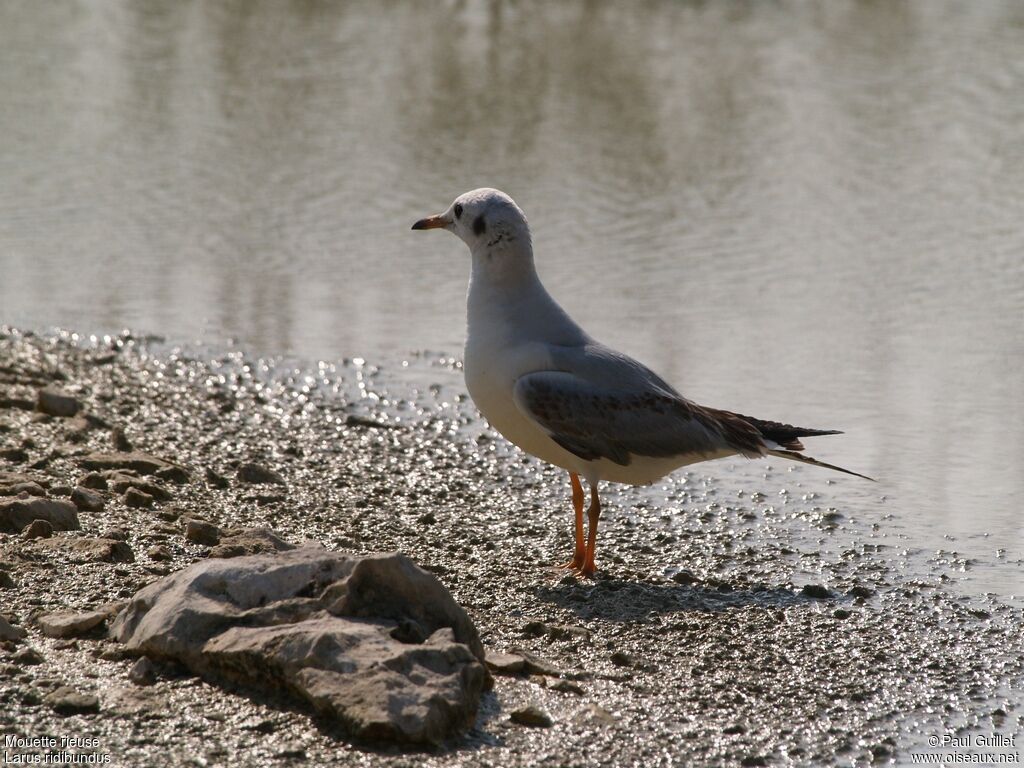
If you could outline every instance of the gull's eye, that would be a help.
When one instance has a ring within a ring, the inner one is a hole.
[[[456,219],[461,218],[463,211],[463,206],[461,203],[457,203],[454,207],[454,212]]]

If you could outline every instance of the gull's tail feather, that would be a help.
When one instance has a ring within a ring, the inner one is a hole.
[[[795,451],[779,449],[770,449],[766,452],[771,455],[792,460],[841,472],[875,482],[874,478],[834,465],[823,462]]]
[[[798,438],[842,434],[839,430],[828,430],[799,427],[784,423],[760,419],[737,414],[740,418],[746,421],[756,428],[765,439],[772,441],[785,448],[796,451],[803,450],[803,445]]]

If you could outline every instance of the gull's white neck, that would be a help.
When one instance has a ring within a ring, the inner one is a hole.
[[[571,346],[585,343],[589,338],[548,293],[537,274],[529,241],[515,239],[501,241],[496,244],[481,244],[472,250],[472,269],[467,300],[467,347],[479,341],[490,344],[508,344],[520,342],[537,341]]]

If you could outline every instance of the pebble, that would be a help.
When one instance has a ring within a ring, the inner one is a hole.
[[[128,672],[128,679],[137,686],[146,686],[153,685],[157,679],[157,669],[155,664],[147,657],[143,656],[136,661]]]
[[[128,487],[124,495],[124,502],[128,507],[137,508],[148,508],[153,506],[155,498],[151,495],[134,487]]]
[[[26,647],[17,652],[11,659],[16,664],[24,666],[32,666],[44,663],[44,657],[37,651],[34,648]]]
[[[216,488],[223,489],[230,487],[230,482],[228,478],[209,467],[205,468],[205,477],[208,484]]]
[[[827,599],[833,596],[832,594],[825,586],[816,584],[807,584],[802,588],[801,593],[803,596],[815,599]]]
[[[206,521],[198,519],[191,518],[186,520],[185,533],[185,537],[187,541],[208,546],[213,546],[219,543],[222,533],[218,526]]]
[[[577,684],[568,680],[559,680],[549,687],[555,691],[577,695],[584,695],[585,692],[583,688]]]
[[[562,640],[590,642],[592,636],[590,631],[582,627],[571,625],[550,625],[548,628],[548,636],[553,640]]]
[[[52,387],[46,387],[38,391],[36,407],[40,412],[57,417],[74,417],[81,408],[81,403],[78,399],[62,390]]]
[[[251,484],[271,484],[286,485],[284,477],[275,471],[263,465],[251,462],[246,462],[239,465],[237,469],[237,477],[240,482]]]
[[[81,487],[102,490],[108,490],[108,483],[106,477],[99,472],[93,471],[83,476],[79,483]]]
[[[152,560],[157,561],[167,561],[172,560],[173,556],[169,548],[164,545],[154,545],[147,550],[147,557]]]
[[[123,428],[119,427],[115,427],[111,433],[111,437],[115,450],[122,452],[130,452],[134,450],[133,445],[127,437]]]
[[[24,628],[13,625],[0,613],[0,640],[7,641],[17,641],[22,639],[28,634]]]
[[[541,727],[545,728],[553,726],[553,721],[550,715],[536,705],[531,705],[515,710],[510,713],[510,719],[517,724],[534,727]]]
[[[1,458],[12,463],[23,463],[29,460],[29,454],[22,448],[8,448],[0,449],[0,458]]]
[[[526,665],[525,659],[519,655],[487,651],[485,658],[486,666],[495,673],[501,675],[519,675],[524,673]]]
[[[95,713],[99,711],[99,700],[95,695],[80,692],[69,686],[61,686],[44,697],[42,701],[56,713],[63,716],[82,714]]]
[[[54,638],[62,638],[77,637],[87,634],[104,622],[107,617],[106,611],[96,611],[83,612],[64,611],[40,615],[37,620],[38,625],[44,635]]]
[[[9,495],[16,495],[27,494],[33,496],[46,497],[47,491],[35,482],[19,483],[14,485],[8,486]]]
[[[620,651],[616,651],[610,656],[610,660],[615,666],[622,667],[630,667],[634,666],[634,659],[630,654]]]
[[[53,526],[49,521],[40,519],[35,519],[21,531],[22,538],[28,540],[52,537],[54,532]]]
[[[102,562],[121,563],[134,562],[135,558],[132,549],[126,542],[108,538],[86,538],[68,539],[56,537],[47,542],[48,545],[68,552],[75,562]]]
[[[671,577],[674,582],[684,585],[691,585],[699,582],[697,576],[690,571],[686,570],[680,570]]]
[[[72,490],[70,497],[71,502],[81,511],[97,512],[102,510],[104,506],[104,500],[102,496],[94,491],[83,487],[77,487]]]

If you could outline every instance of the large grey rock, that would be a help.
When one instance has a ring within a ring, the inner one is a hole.
[[[0,532],[14,533],[19,532],[35,520],[44,520],[50,523],[55,530],[76,530],[80,528],[76,507],[71,502],[38,497],[29,498],[11,498],[0,501]]]
[[[204,560],[154,583],[137,593],[114,623],[110,633],[137,654],[178,661],[208,680],[238,683],[276,693],[287,691],[307,701],[320,713],[338,719],[356,738],[407,743],[437,744],[472,724],[482,692],[492,681],[483,663],[484,651],[473,623],[437,579],[400,554],[352,555],[309,545],[288,551],[234,558]]]

